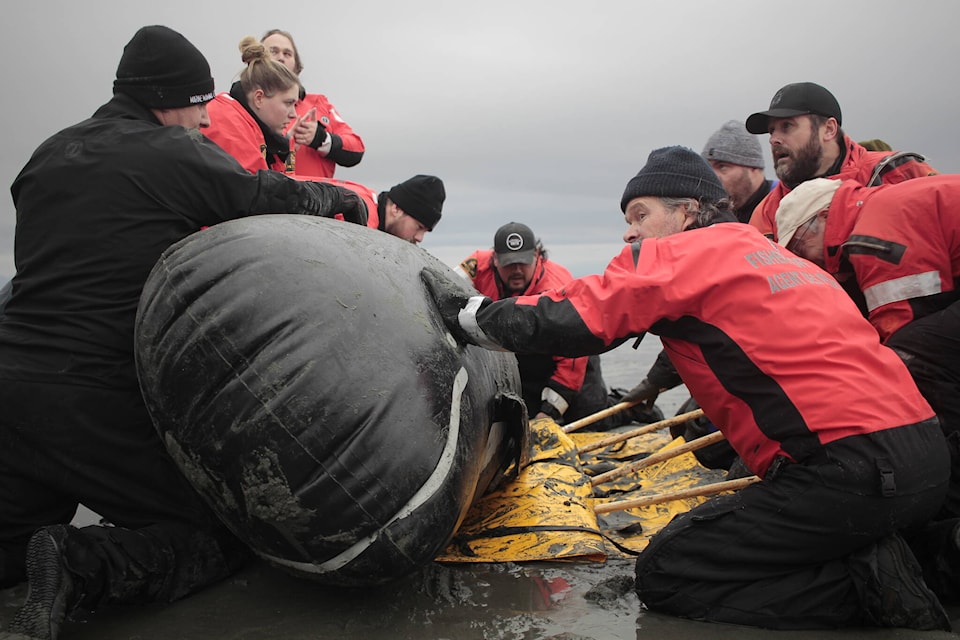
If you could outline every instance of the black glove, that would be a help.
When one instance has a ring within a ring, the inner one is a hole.
[[[301,196],[298,206],[305,213],[325,217],[340,217],[344,220],[358,224],[365,225],[367,220],[367,209],[361,198],[353,191],[339,186],[326,183],[307,181],[297,181],[301,188]]]
[[[368,212],[366,204],[358,194],[351,190],[339,187],[342,193],[342,203],[340,211],[345,221],[354,223],[362,226],[366,226],[368,219]]]
[[[317,127],[315,135],[313,140],[307,145],[315,149],[319,149],[319,147],[323,145],[327,138],[328,134],[324,126],[321,122],[317,121]]]
[[[648,407],[652,407],[660,392],[659,386],[652,383],[645,377],[641,382],[630,390],[621,398],[621,402],[639,403]]]
[[[671,389],[683,383],[683,381],[665,350],[661,350],[656,359],[653,365],[646,373],[646,378],[654,383],[661,389]]]
[[[466,344],[477,344],[472,338],[464,332],[459,323],[458,315],[460,311],[466,304],[469,298],[457,284],[447,275],[433,268],[425,267],[420,272],[420,276],[428,292],[436,304],[443,322],[457,341]]]

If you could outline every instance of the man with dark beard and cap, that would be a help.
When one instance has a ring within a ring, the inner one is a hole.
[[[947,488],[950,461],[933,411],[922,397],[901,359],[877,340],[875,331],[830,275],[765,238],[749,225],[733,224],[723,188],[707,162],[690,148],[668,147],[652,151],[645,166],[628,183],[620,203],[627,225],[626,246],[601,275],[586,276],[539,295],[493,301],[483,296],[468,297],[440,270],[423,269],[421,277],[437,304],[440,318],[459,342],[525,353],[558,353],[572,357],[604,352],[645,331],[657,334],[685,383],[749,468],[762,479],[738,492],[713,499],[675,518],[653,537],[637,560],[635,589],[648,609],[694,619],[780,629],[810,629],[869,625],[949,630],[950,622],[937,597],[922,579],[920,566],[899,531],[926,522],[938,509]]]
[[[549,258],[542,242],[526,224],[511,222],[498,228],[494,235],[493,249],[478,249],[460,263],[457,270],[470,281],[478,292],[494,300],[536,294],[563,286],[574,278],[568,269]],[[616,404],[610,397],[604,380],[599,356],[572,358],[543,354],[519,354],[517,358],[521,381],[523,398],[530,417],[548,416],[561,424],[575,421]],[[658,408],[652,406],[628,410],[592,424],[590,429],[605,430],[633,421],[647,423],[663,419]]]
[[[181,598],[233,573],[248,553],[200,499],[177,468],[153,427],[139,389],[135,366],[134,327],[139,298],[148,275],[164,249],[202,228],[242,216],[282,212],[343,218],[364,225],[367,210],[354,193],[333,185],[299,182],[272,170],[252,174],[198,131],[209,123],[205,104],[213,98],[214,82],[204,55],[182,35],[162,25],[140,28],[125,47],[116,74],[113,97],[88,119],[50,137],[40,145],[10,187],[17,214],[15,259],[17,270],[0,325],[0,567],[0,588],[29,579],[27,599],[6,630],[26,638],[56,638],[70,613],[107,604],[165,602]],[[113,526],[70,526],[79,502],[101,515]]]
[[[776,174],[780,181],[754,211],[749,223],[776,241],[776,211],[783,196],[802,182],[819,177],[855,181],[862,185],[872,187],[881,184],[892,184],[913,178],[936,175],[937,171],[927,164],[922,156],[908,152],[869,151],[846,135],[841,128],[842,120],[841,110],[837,100],[827,89],[811,81],[785,85],[774,95],[768,110],[752,114],[746,121],[746,129],[753,134],[768,134]]]

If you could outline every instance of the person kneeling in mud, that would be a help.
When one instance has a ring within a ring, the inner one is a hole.
[[[919,564],[899,531],[928,522],[946,495],[950,461],[936,417],[897,355],[877,342],[876,332],[833,278],[805,260],[798,259],[748,225],[734,224],[723,188],[707,162],[689,148],[669,147],[652,151],[645,166],[628,183],[620,203],[629,227],[624,236],[627,245],[601,275],[586,276],[539,295],[494,302],[479,295],[468,299],[440,273],[424,269],[422,276],[452,334],[462,342],[523,353],[560,353],[571,356],[601,353],[646,330],[658,335],[682,379],[751,471],[764,479],[736,493],[715,498],[672,520],[637,558],[635,590],[648,609],[689,618],[778,629],[808,629],[867,625],[947,630],[951,624],[939,600],[923,580]]]

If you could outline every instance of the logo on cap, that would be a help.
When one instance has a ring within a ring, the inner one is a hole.
[[[508,235],[505,241],[506,248],[512,251],[517,251],[522,249],[524,245],[524,241],[520,234],[515,232]]]
[[[193,95],[189,97],[190,104],[200,104],[208,102],[214,99],[214,95],[211,91],[203,94]]]

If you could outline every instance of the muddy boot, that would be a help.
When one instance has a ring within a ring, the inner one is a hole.
[[[960,519],[955,518],[948,520],[931,522],[917,529],[911,530],[909,535],[904,536],[923,570],[924,581],[943,603],[950,605],[960,602]]]
[[[867,623],[882,627],[906,628],[920,630],[951,630],[950,620],[939,600],[923,580],[920,566],[904,540],[897,533],[880,539],[876,543],[854,553],[848,558],[848,566],[859,592]]]
[[[66,618],[76,607],[79,601],[75,594],[74,580],[63,564],[63,551],[66,540],[72,528],[66,525],[55,525],[42,528],[35,532],[28,543],[26,560],[28,581],[28,590],[25,603],[15,615],[7,630],[17,638],[28,638],[32,640],[56,640]]]

